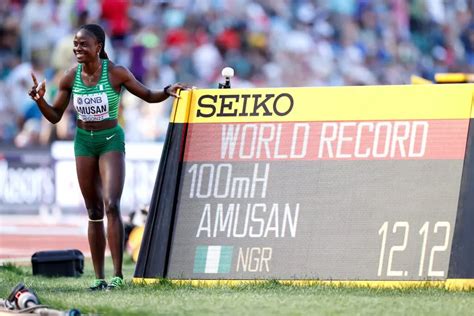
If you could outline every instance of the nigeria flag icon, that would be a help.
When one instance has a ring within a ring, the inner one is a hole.
[[[229,273],[232,261],[233,250],[233,246],[197,246],[196,249],[193,273]]]

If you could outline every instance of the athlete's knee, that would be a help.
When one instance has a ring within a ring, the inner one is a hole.
[[[105,211],[107,215],[119,215],[120,211],[120,200],[116,199],[107,199],[104,201]]]
[[[89,220],[94,221],[98,221],[103,219],[104,218],[104,214],[103,209],[99,209],[96,208],[92,209],[87,209],[88,214],[89,218]]]
[[[103,204],[98,202],[87,202],[86,200],[86,208],[88,213],[89,219],[94,220],[102,219],[104,216],[104,211]]]

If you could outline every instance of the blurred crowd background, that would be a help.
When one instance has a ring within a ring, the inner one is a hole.
[[[17,147],[46,146],[55,140],[69,140],[73,138],[75,117],[71,106],[59,124],[53,125],[46,122],[27,92],[31,85],[30,72],[34,71],[39,79],[47,79],[47,98],[50,102],[56,93],[59,76],[76,63],[72,51],[73,36],[79,25],[87,23],[97,23],[103,26],[108,36],[105,48],[111,60],[129,68],[140,81],[153,89],[161,89],[168,84],[180,81],[201,88],[216,88],[221,79],[220,70],[228,65],[235,69],[234,87],[327,86],[389,84],[409,84],[411,75],[415,74],[430,79],[438,72],[474,72],[474,0],[173,0],[1,0],[0,6],[0,144],[9,144]],[[125,92],[122,97],[121,122],[125,129],[127,141],[158,141],[164,139],[170,110],[170,100],[160,104],[147,104]]]

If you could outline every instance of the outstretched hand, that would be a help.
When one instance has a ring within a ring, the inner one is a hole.
[[[178,91],[179,90],[190,90],[191,88],[191,87],[185,84],[181,83],[176,83],[170,86],[166,89],[166,93],[174,97],[179,98]]]
[[[46,90],[46,80],[43,80],[38,86],[38,82],[33,72],[32,71],[31,76],[33,81],[33,85],[31,89],[30,89],[28,93],[33,100],[37,101],[42,98],[45,94]]]

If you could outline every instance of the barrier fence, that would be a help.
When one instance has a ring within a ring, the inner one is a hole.
[[[51,147],[44,147],[21,149],[5,146],[0,146],[0,215],[37,215],[43,211],[58,216],[62,214],[86,214],[84,205],[77,180],[73,146],[73,142],[54,142]],[[152,192],[156,173],[163,144],[159,143],[137,143],[131,142],[126,144],[126,169],[125,188],[122,199],[122,209],[126,211],[134,210],[148,203]]]

